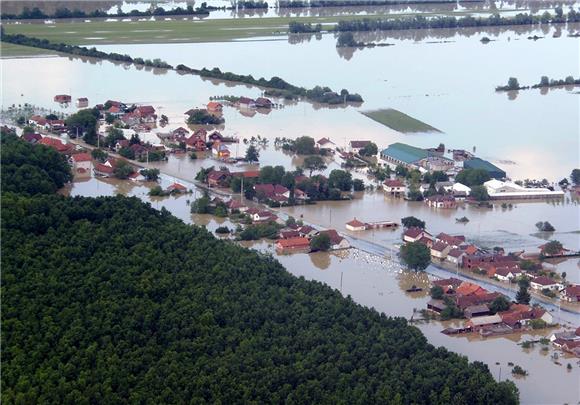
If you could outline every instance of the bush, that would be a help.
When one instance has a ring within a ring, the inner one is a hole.
[[[310,247],[312,251],[327,251],[329,250],[331,246],[331,242],[329,237],[327,233],[319,233],[319,234],[313,237],[310,242]]]
[[[220,234],[228,234],[230,233],[230,229],[226,226],[221,226],[217,228],[216,227],[215,233]]]

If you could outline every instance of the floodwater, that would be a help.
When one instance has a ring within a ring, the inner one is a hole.
[[[496,379],[513,379],[520,390],[522,404],[537,404],[576,403],[580,400],[577,381],[580,377],[580,362],[576,359],[560,355],[557,363],[551,356],[555,352],[550,345],[547,350],[541,350],[541,345],[537,344],[531,349],[523,349],[515,343],[547,337],[553,331],[543,331],[535,335],[519,334],[490,338],[482,338],[473,335],[452,337],[441,334],[441,330],[449,326],[460,326],[456,323],[431,321],[414,323],[426,336],[431,344],[445,347],[452,351],[468,356],[470,360],[485,362]],[[349,250],[329,253],[282,255],[276,257],[289,272],[296,276],[325,283],[361,304],[391,316],[399,316],[409,319],[422,317],[418,311],[426,307],[428,299],[429,277],[424,273],[404,271],[398,263],[386,257],[369,255],[359,250]],[[220,225],[236,228],[228,220],[205,215],[190,214],[188,202],[195,198],[196,194],[158,198],[150,198],[147,193],[152,184],[145,185],[110,179],[88,178],[81,181],[75,181],[67,192],[71,195],[95,196],[123,194],[139,197],[157,209],[166,208],[183,221],[207,227],[212,233]],[[244,246],[263,251],[273,253],[272,242],[244,242]],[[519,365],[530,373],[526,378],[511,377],[511,367],[508,362]],[[409,293],[404,291],[414,285],[423,288],[423,292]],[[165,176],[160,184],[165,187],[172,180]],[[565,369],[568,363],[573,364],[572,372]]]
[[[336,51],[334,37],[330,34],[294,45],[285,41],[247,41],[205,44],[125,45],[100,46],[104,49],[146,58],[160,58],[174,65],[181,63],[194,67],[218,67],[223,70],[268,77],[279,76],[290,82],[304,86],[327,85],[336,90],[343,88],[360,93],[366,101],[360,107],[344,106],[329,108],[304,102],[288,104],[267,114],[241,111],[226,106],[224,133],[245,138],[258,134],[269,139],[307,135],[317,138],[328,137],[341,147],[354,139],[370,139],[383,148],[394,142],[404,142],[423,147],[432,147],[442,142],[449,148],[476,149],[477,154],[503,168],[513,179],[534,178],[558,181],[578,166],[580,122],[578,118],[580,97],[574,89],[528,90],[515,95],[494,92],[495,86],[506,83],[510,76],[516,76],[522,84],[535,84],[543,74],[556,79],[580,73],[578,38],[568,37],[568,33],[578,31],[580,24],[571,28],[525,29],[520,36],[513,30],[494,30],[469,34],[468,30],[450,32],[443,30],[431,33],[432,37],[416,40],[411,32],[386,33],[382,40],[396,45],[382,48]],[[258,97],[261,90],[252,87],[202,79],[196,76],[182,76],[172,71],[142,69],[106,62],[64,58],[2,59],[3,108],[25,102],[66,112],[76,111],[74,105],[62,109],[51,100],[55,94],[69,93],[74,97],[88,97],[91,104],[111,99],[151,104],[170,119],[170,129],[184,124],[183,111],[206,104],[210,96],[227,95]],[[439,129],[444,133],[404,135],[366,118],[359,112],[380,108],[395,108]],[[262,153],[262,164],[277,162],[288,167],[294,166],[291,158],[270,149]],[[478,40],[485,35],[494,40],[485,45]],[[545,37],[537,41],[527,40],[530,34]],[[245,149],[241,144],[234,153],[243,154]],[[26,81],[14,80],[15,77],[29,77]],[[557,29],[561,36],[554,38]]]

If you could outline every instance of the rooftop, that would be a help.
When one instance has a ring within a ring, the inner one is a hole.
[[[411,146],[406,144],[399,143],[392,144],[381,152],[381,156],[388,156],[408,164],[411,164],[416,162],[429,156],[429,154],[427,150]]]

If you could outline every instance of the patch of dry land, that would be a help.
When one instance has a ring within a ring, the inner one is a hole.
[[[442,132],[442,131],[397,110],[389,108],[387,109],[383,109],[371,111],[361,112],[364,115],[392,129],[402,133],[413,133],[436,132]]]

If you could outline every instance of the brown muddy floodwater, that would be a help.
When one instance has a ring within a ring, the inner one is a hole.
[[[550,346],[544,351],[539,343],[530,349],[524,349],[516,344],[528,340],[536,340],[550,334],[551,330],[541,331],[536,334],[518,334],[489,338],[482,338],[476,335],[452,337],[441,334],[441,330],[449,326],[459,326],[459,322],[445,322],[432,321],[414,323],[426,336],[430,343],[467,356],[472,361],[485,362],[496,379],[510,378],[517,383],[523,404],[548,404],[577,403],[580,399],[578,384],[580,377],[580,363],[577,359],[564,356],[560,353],[558,359],[553,359],[554,349]],[[389,258],[370,255],[354,248],[346,251],[326,253],[283,255],[276,256],[289,272],[296,276],[324,283],[340,291],[345,296],[349,296],[356,302],[391,316],[400,316],[407,319],[421,317],[419,311],[425,307],[428,300],[429,276],[425,273],[408,272],[402,269],[399,263]],[[190,214],[189,202],[196,198],[196,193],[174,197],[150,198],[147,193],[152,184],[142,185],[127,181],[96,179],[90,178],[73,184],[66,192],[71,195],[93,196],[124,194],[138,197],[160,210],[163,206],[184,222],[198,224],[213,232],[220,224],[232,228],[236,226],[227,220],[207,215]],[[272,242],[243,242],[246,247],[275,254]],[[512,376],[509,362],[519,365],[530,373],[527,377],[517,379]],[[404,291],[414,285],[425,289],[421,293],[408,293]],[[168,178],[162,181],[163,186],[167,186],[172,179]],[[573,364],[572,372],[565,369],[568,363]]]

